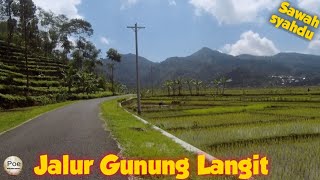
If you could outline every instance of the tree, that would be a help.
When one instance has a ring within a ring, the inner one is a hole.
[[[154,95],[154,72],[153,74],[154,69],[152,65],[151,64],[150,73],[151,87],[151,93],[153,97]]]
[[[128,89],[126,85],[120,84],[116,85],[118,86],[118,91],[121,93],[126,93]]]
[[[88,22],[82,19],[71,19],[71,20],[63,24],[61,28],[61,31],[69,35],[72,35],[79,36],[79,37],[83,35],[87,36],[91,36],[93,33],[92,25]],[[63,16],[62,18],[64,18]]]
[[[72,60],[69,66],[69,71],[66,73],[64,73],[65,83],[68,86],[69,92],[73,84],[77,85],[79,91],[83,92],[88,94],[96,91],[99,87],[104,88],[105,84],[103,80],[97,76],[95,70],[97,65],[102,65],[102,62],[97,59],[101,50],[97,50],[93,43],[82,39],[82,41],[77,43],[77,48],[72,54]]]
[[[128,89],[126,85],[122,84],[119,82],[115,82],[115,86],[116,92],[121,93],[125,93]]]
[[[73,52],[72,55],[72,59],[70,66],[77,71],[77,78],[78,80],[76,84],[81,92],[85,92],[88,94],[97,90],[99,85],[101,84],[95,72],[96,66],[97,65],[102,65],[102,62],[98,60],[98,57],[101,51],[97,49],[93,43],[89,41],[88,42],[85,38],[81,37],[77,42],[76,48]]]
[[[167,88],[168,96],[172,95],[171,94],[170,91],[172,88],[173,83],[174,85],[173,81],[169,80],[168,80],[164,82],[164,86]]]
[[[192,79],[186,79],[185,82],[185,84],[187,84],[191,97],[193,95],[192,88],[193,83],[194,85],[194,80]]]
[[[107,53],[107,57],[110,61],[110,63],[108,63],[109,68],[111,71],[111,90],[113,94],[114,95],[115,95],[114,80],[114,73],[115,65],[116,61],[117,63],[121,62],[121,56],[118,52],[118,51],[112,48],[110,48]]]
[[[77,39],[76,52],[73,52],[73,56],[78,56],[77,57],[80,63],[84,62],[81,59],[83,55],[82,51],[83,45],[87,42],[85,38],[86,36],[90,37],[93,33],[93,31],[92,27],[90,23],[84,20],[80,19],[73,19],[69,20],[65,15],[58,15],[60,16],[55,16],[53,20],[56,24],[56,27],[58,34],[57,33],[58,39],[58,43],[60,43],[63,50],[61,55],[63,60],[65,61],[68,59],[68,55],[74,48],[71,41],[68,39],[71,37],[76,37]],[[75,55],[75,53],[79,54]]]
[[[17,24],[17,19],[16,21],[13,17],[13,11],[12,6],[14,2],[13,0],[5,0],[5,12],[8,17],[7,24],[7,43],[10,44],[12,42],[13,34]]]
[[[6,33],[6,39],[8,46],[9,46],[12,41],[13,37],[14,30],[16,29],[17,21],[17,20],[13,18],[13,5],[14,1],[12,0],[1,0],[0,3],[1,3],[0,10],[0,16],[1,16],[0,20],[3,21],[3,25],[5,25],[4,29],[3,27],[3,38],[5,39],[4,37]],[[9,49],[7,49],[6,52],[8,58],[11,59],[11,56],[9,56]],[[5,30],[6,32],[5,34],[4,32]]]
[[[216,89],[215,95],[218,95],[219,93],[219,88],[221,81],[220,83],[220,79],[214,79],[214,81],[213,82]]]
[[[71,93],[71,88],[72,88],[76,78],[76,70],[71,66],[70,65],[66,72],[63,72],[63,83],[67,88],[68,86],[68,93]]]
[[[99,76],[98,79],[98,88],[103,90],[103,91],[107,90],[107,82],[105,77],[101,76]]]
[[[175,96],[176,95],[177,85],[175,81],[176,80],[172,80],[172,84],[171,87],[173,96]]]
[[[37,22],[35,14],[36,10],[36,6],[34,4],[32,0],[19,0],[18,13],[20,20],[20,21],[19,25],[21,34],[24,41],[25,52],[24,53],[25,59],[25,63],[27,78],[27,86],[26,90],[27,90],[26,94],[28,95],[29,91],[29,78],[28,59],[28,47],[30,42],[29,41],[32,36],[34,30],[37,29]]]
[[[96,65],[102,65],[102,62],[98,60],[98,57],[101,52],[102,51],[98,50],[92,42],[86,40],[85,38],[81,37],[77,42],[75,49],[72,54],[73,60],[73,66],[78,70],[82,70],[89,73],[94,73],[95,67],[96,69]]]
[[[83,70],[84,64],[84,59],[85,59],[84,57],[85,53],[86,39],[82,37],[78,39],[76,43],[75,50],[72,52],[73,64],[76,69],[80,71],[81,70]]]
[[[71,51],[73,48],[72,43],[69,41],[67,36],[65,35],[63,35],[60,39],[61,46],[63,49],[62,53],[62,57],[61,58],[65,61],[69,60],[68,59],[68,55]]]
[[[222,84],[222,95],[224,95],[226,84],[228,79],[227,78],[223,76],[220,80],[220,81]]]
[[[88,22],[84,20],[80,19],[73,19],[69,20],[64,16],[59,16],[58,19],[61,23],[60,32],[62,40],[64,43],[69,39],[67,38],[71,36],[73,37],[77,37],[79,43],[80,42],[84,40],[86,36],[90,37],[93,33],[92,25]]]
[[[5,13],[6,15],[5,10],[5,0],[0,0],[0,21],[6,20],[5,19]]]
[[[94,73],[96,66],[98,65],[102,66],[103,65],[101,61],[97,59],[99,58],[98,57],[101,52],[101,50],[98,50],[94,44],[92,42],[88,41],[87,41],[84,48],[84,55],[83,53],[84,59],[84,65],[85,71],[89,72],[90,73]]]
[[[78,89],[82,92],[87,94],[88,95],[90,93],[95,92],[99,84],[97,76],[92,73],[90,73],[80,70],[76,75],[76,79],[77,79],[76,83],[78,87]]]
[[[180,96],[183,94],[181,93],[183,86],[183,79],[180,77],[174,81],[178,88],[178,95]]]
[[[45,52],[45,55],[47,58],[48,54],[52,54],[53,50],[56,48],[59,41],[60,28],[58,27],[62,26],[59,24],[60,22],[57,16],[55,16],[52,12],[48,12],[40,8],[38,8],[39,14],[38,12],[39,21],[40,19],[40,24],[43,30],[40,33],[42,41],[42,51]]]
[[[203,83],[201,80],[196,80],[195,79],[194,84],[196,87],[197,96],[198,95],[200,95],[200,88]]]

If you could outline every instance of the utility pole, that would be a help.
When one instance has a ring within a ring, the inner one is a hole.
[[[139,62],[138,58],[139,60],[138,49],[138,30],[141,29],[145,29],[145,27],[139,27],[136,22],[135,26],[128,26],[127,28],[133,29],[135,33],[135,37],[136,51],[136,70],[137,86],[137,102],[138,110],[138,114],[141,115],[141,102],[140,85],[139,68]]]
[[[151,64],[151,76],[150,74],[151,80],[152,92],[152,96],[154,96],[154,82],[153,71],[153,67]]]

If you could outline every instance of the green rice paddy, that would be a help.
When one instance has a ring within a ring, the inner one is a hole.
[[[312,92],[306,92],[306,88],[280,88],[278,89],[271,89],[229,90],[226,95],[222,96],[205,95],[201,96],[190,96],[168,97],[163,96],[155,97],[146,97],[142,99],[143,111],[143,118],[183,140],[205,151],[218,158],[227,159],[234,158],[239,159],[249,157],[254,154],[260,154],[268,157],[270,164],[270,175],[267,177],[254,177],[257,179],[272,179],[279,180],[306,179],[315,180],[320,178],[320,92],[319,88],[312,88]],[[126,104],[126,108],[132,111],[136,109],[135,100]]]

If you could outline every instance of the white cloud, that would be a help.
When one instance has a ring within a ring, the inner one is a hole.
[[[195,7],[195,13],[198,17],[204,13],[207,13],[213,16],[217,19],[220,24],[238,24],[246,22],[250,22],[259,21],[260,16],[263,11],[270,11],[279,5],[280,0],[189,0],[189,3]]]
[[[101,43],[106,45],[110,45],[110,40],[109,39],[105,37],[101,37],[100,40]]]
[[[50,10],[55,13],[58,14],[65,14],[67,17],[72,18],[82,18],[79,13],[77,7],[77,6],[81,4],[81,0],[34,0],[35,5],[42,8],[46,10]]]
[[[320,55],[320,35],[318,35],[315,39],[311,41],[308,47],[307,52],[308,53],[318,55]]]
[[[176,6],[177,4],[175,0],[168,0],[170,6]]]
[[[139,0],[122,0],[122,4],[120,9],[122,10],[127,9],[131,7],[139,2]]]
[[[298,0],[298,3],[299,7],[304,9],[308,11],[309,12],[315,13],[320,15],[320,0]]]
[[[247,31],[241,35],[240,40],[233,44],[226,44],[222,51],[224,52],[235,56],[243,54],[247,54],[261,56],[267,56],[274,55],[280,52],[275,46],[273,42],[265,37],[260,37],[259,33],[255,33],[252,31]]]

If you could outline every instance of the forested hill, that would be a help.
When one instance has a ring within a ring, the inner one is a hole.
[[[75,18],[69,18],[63,14],[54,14],[53,12],[45,10],[36,6],[33,0],[13,1],[0,1],[0,106],[0,110],[27,106],[42,105],[70,100],[95,98],[108,96],[124,92],[124,86],[115,86],[107,82],[105,77],[96,70],[101,64],[100,57],[102,52],[95,45],[90,38],[94,33],[91,23],[83,19]],[[120,56],[116,49],[110,48],[108,56],[112,59]]]
[[[125,54],[127,55],[122,55],[121,62],[116,64],[115,67],[115,79],[123,84],[127,85],[129,87],[134,87],[136,84],[136,56],[133,54]],[[139,61],[139,65],[141,77],[141,82],[145,82],[149,83],[151,80],[150,73],[151,75],[151,68],[154,67],[158,67],[158,65],[160,65],[140,56]],[[111,71],[107,68],[105,68],[106,71]],[[108,63],[108,60],[106,60],[105,63]]]
[[[156,85],[162,85],[165,80],[173,80],[180,77],[187,79],[191,78],[201,80],[208,83],[212,81],[216,78],[225,77],[232,80],[230,86],[240,87],[245,86],[259,86],[282,85],[290,86],[307,85],[316,85],[320,83],[320,56],[294,53],[281,53],[274,56],[256,56],[248,55],[232,56],[207,48],[204,48],[187,57],[171,57],[160,63],[155,63],[144,58],[140,58],[140,64],[141,80],[143,87],[150,87],[152,82]],[[130,87],[135,86],[135,56],[131,54],[123,55],[122,62],[117,65],[116,70],[116,79]]]

